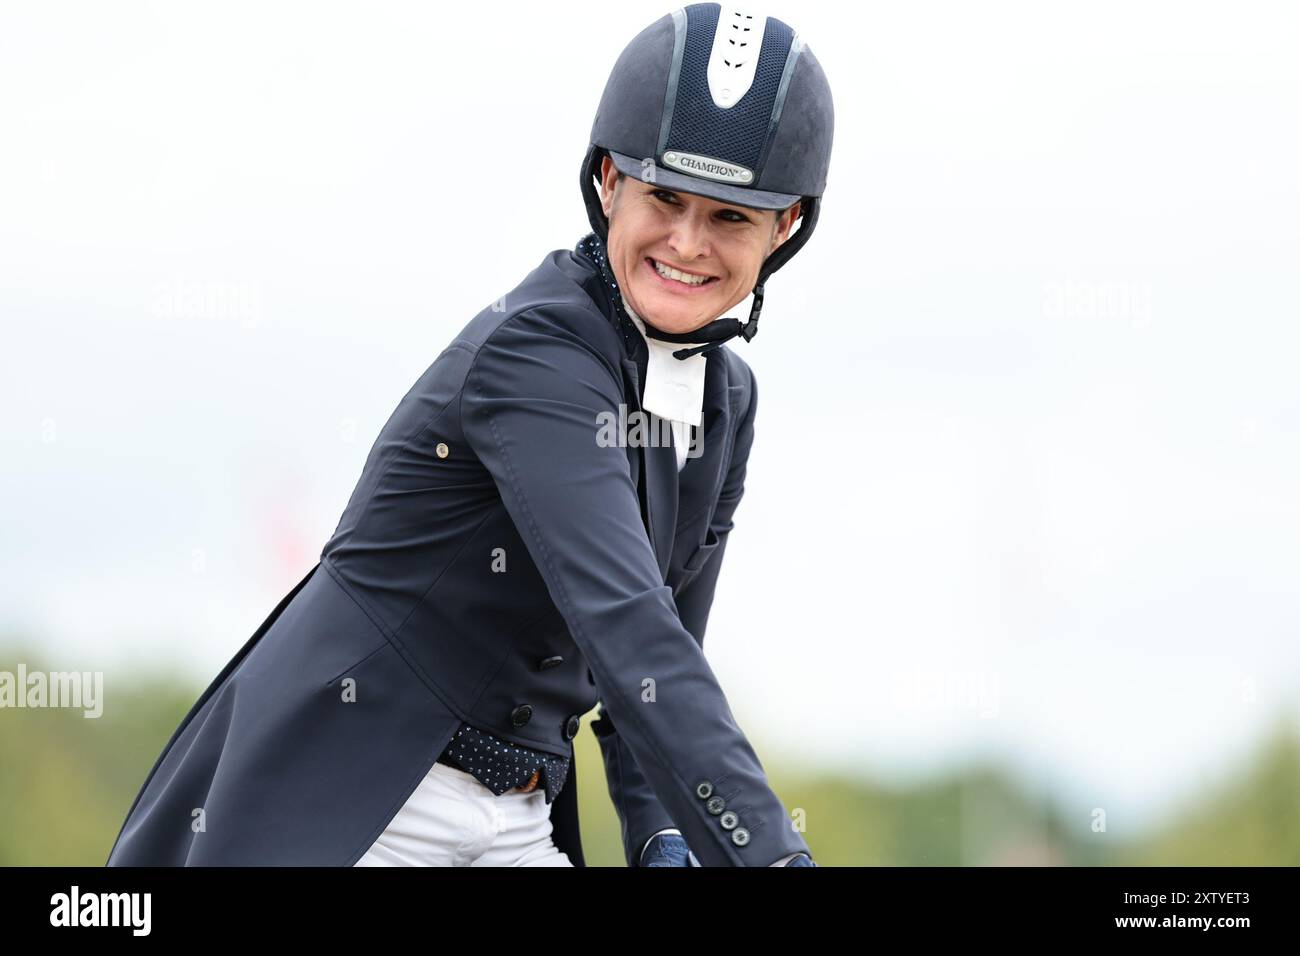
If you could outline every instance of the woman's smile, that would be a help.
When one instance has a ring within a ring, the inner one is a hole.
[[[645,267],[657,285],[674,294],[681,295],[698,295],[711,288],[720,280],[715,276],[709,276],[701,281],[697,278],[693,281],[685,281],[676,277],[678,275],[697,277],[699,273],[687,272],[667,266],[650,257],[645,257],[644,261]],[[664,273],[674,273],[668,276]]]

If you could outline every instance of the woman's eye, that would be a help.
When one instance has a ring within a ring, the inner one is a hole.
[[[734,210],[723,210],[718,214],[724,216],[724,221],[735,223],[746,223],[750,221],[748,217]],[[680,205],[675,195],[669,191],[663,190],[655,190],[650,194],[672,205]]]

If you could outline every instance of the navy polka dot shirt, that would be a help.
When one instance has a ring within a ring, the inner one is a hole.
[[[449,763],[471,774],[498,796],[514,788],[526,784],[537,771],[544,785],[546,803],[550,804],[563,787],[568,774],[571,757],[562,757],[518,745],[479,730],[463,722],[452,740],[439,758],[440,762]]]

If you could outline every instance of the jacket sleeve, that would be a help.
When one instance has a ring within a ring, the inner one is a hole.
[[[637,764],[604,707],[591,726],[601,748],[611,798],[620,820],[625,851],[629,866],[638,866],[645,844],[655,833],[675,825]],[[755,380],[751,372],[750,403],[738,429],[728,473],[717,502],[711,525],[719,544],[697,575],[677,594],[676,604],[681,622],[701,648],[729,535],[734,526],[733,515],[743,493],[748,457],[753,440],[757,398]]]
[[[590,341],[580,322],[600,316],[547,316],[548,309],[573,306],[537,306],[503,320],[478,349],[461,392],[461,421],[466,440],[489,472],[559,611],[590,668],[602,701],[648,785],[703,866],[767,866],[791,852],[810,852],[769,783],[695,637],[683,624],[669,588],[664,584],[644,526],[625,448],[602,439],[602,415],[619,420],[623,377]],[[654,679],[654,700],[643,700],[643,680]]]

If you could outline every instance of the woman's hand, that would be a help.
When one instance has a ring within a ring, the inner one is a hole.
[[[647,843],[641,858],[640,867],[680,867],[699,866],[681,834],[669,833],[660,833],[652,837]]]

